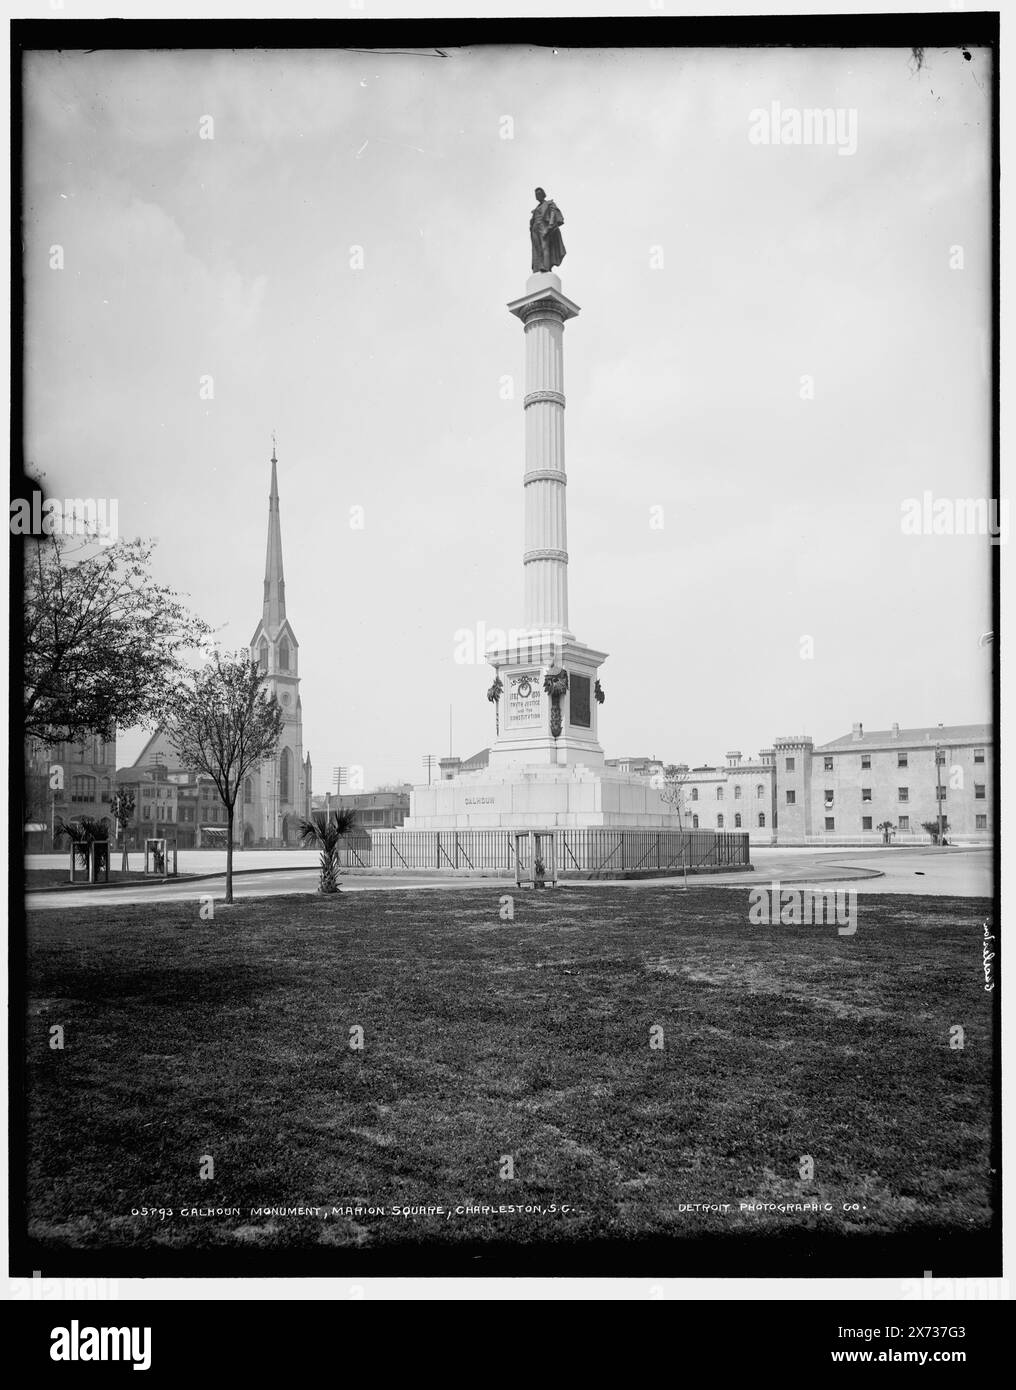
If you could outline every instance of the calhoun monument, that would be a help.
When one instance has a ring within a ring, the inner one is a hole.
[[[578,305],[563,293],[560,279],[551,269],[564,258],[560,209],[537,187],[538,204],[530,219],[533,272],[522,296],[507,303],[508,312],[523,325],[525,358],[522,581],[523,623],[510,631],[504,644],[486,652],[495,678],[486,696],[498,706],[498,736],[491,748],[488,768],[413,789],[406,830],[514,827],[598,827],[679,829],[676,811],[651,781],[605,767],[597,720],[606,696],[599,674],[608,654],[578,640],[571,627],[568,603],[567,478],[565,459],[564,327],[581,313]]]

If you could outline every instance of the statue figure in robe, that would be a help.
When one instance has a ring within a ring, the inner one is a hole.
[[[563,216],[553,200],[549,199],[542,188],[536,188],[535,193],[538,203],[531,216],[530,225],[532,252],[532,272],[549,272],[562,262],[566,253],[559,228],[564,224]]]

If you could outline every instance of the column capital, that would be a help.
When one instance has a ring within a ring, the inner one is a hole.
[[[554,317],[563,322],[578,315],[581,308],[550,283],[532,290],[521,298],[507,303],[508,311],[525,323],[533,317]]]

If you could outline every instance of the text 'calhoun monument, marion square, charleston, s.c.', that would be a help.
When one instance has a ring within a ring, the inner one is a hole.
[[[508,303],[508,311],[523,323],[525,344],[523,626],[486,655],[495,672],[494,695],[502,708],[499,731],[486,768],[413,790],[407,830],[507,827],[578,827],[679,828],[675,809],[648,780],[607,769],[598,736],[598,714],[605,697],[598,675],[607,654],[577,640],[569,620],[563,352],[564,324],[578,316],[580,307],[562,293],[561,280],[553,271],[564,260],[563,214],[542,188],[535,189],[537,204],[530,217],[531,273],[523,296]]]

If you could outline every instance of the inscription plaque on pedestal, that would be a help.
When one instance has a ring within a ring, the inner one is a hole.
[[[507,676],[506,689],[505,727],[512,728],[538,726],[540,722],[541,695],[540,674],[538,668],[530,671],[517,672]]]
[[[569,682],[569,723],[573,726],[587,729],[591,727],[590,684],[590,677],[570,673]]]

